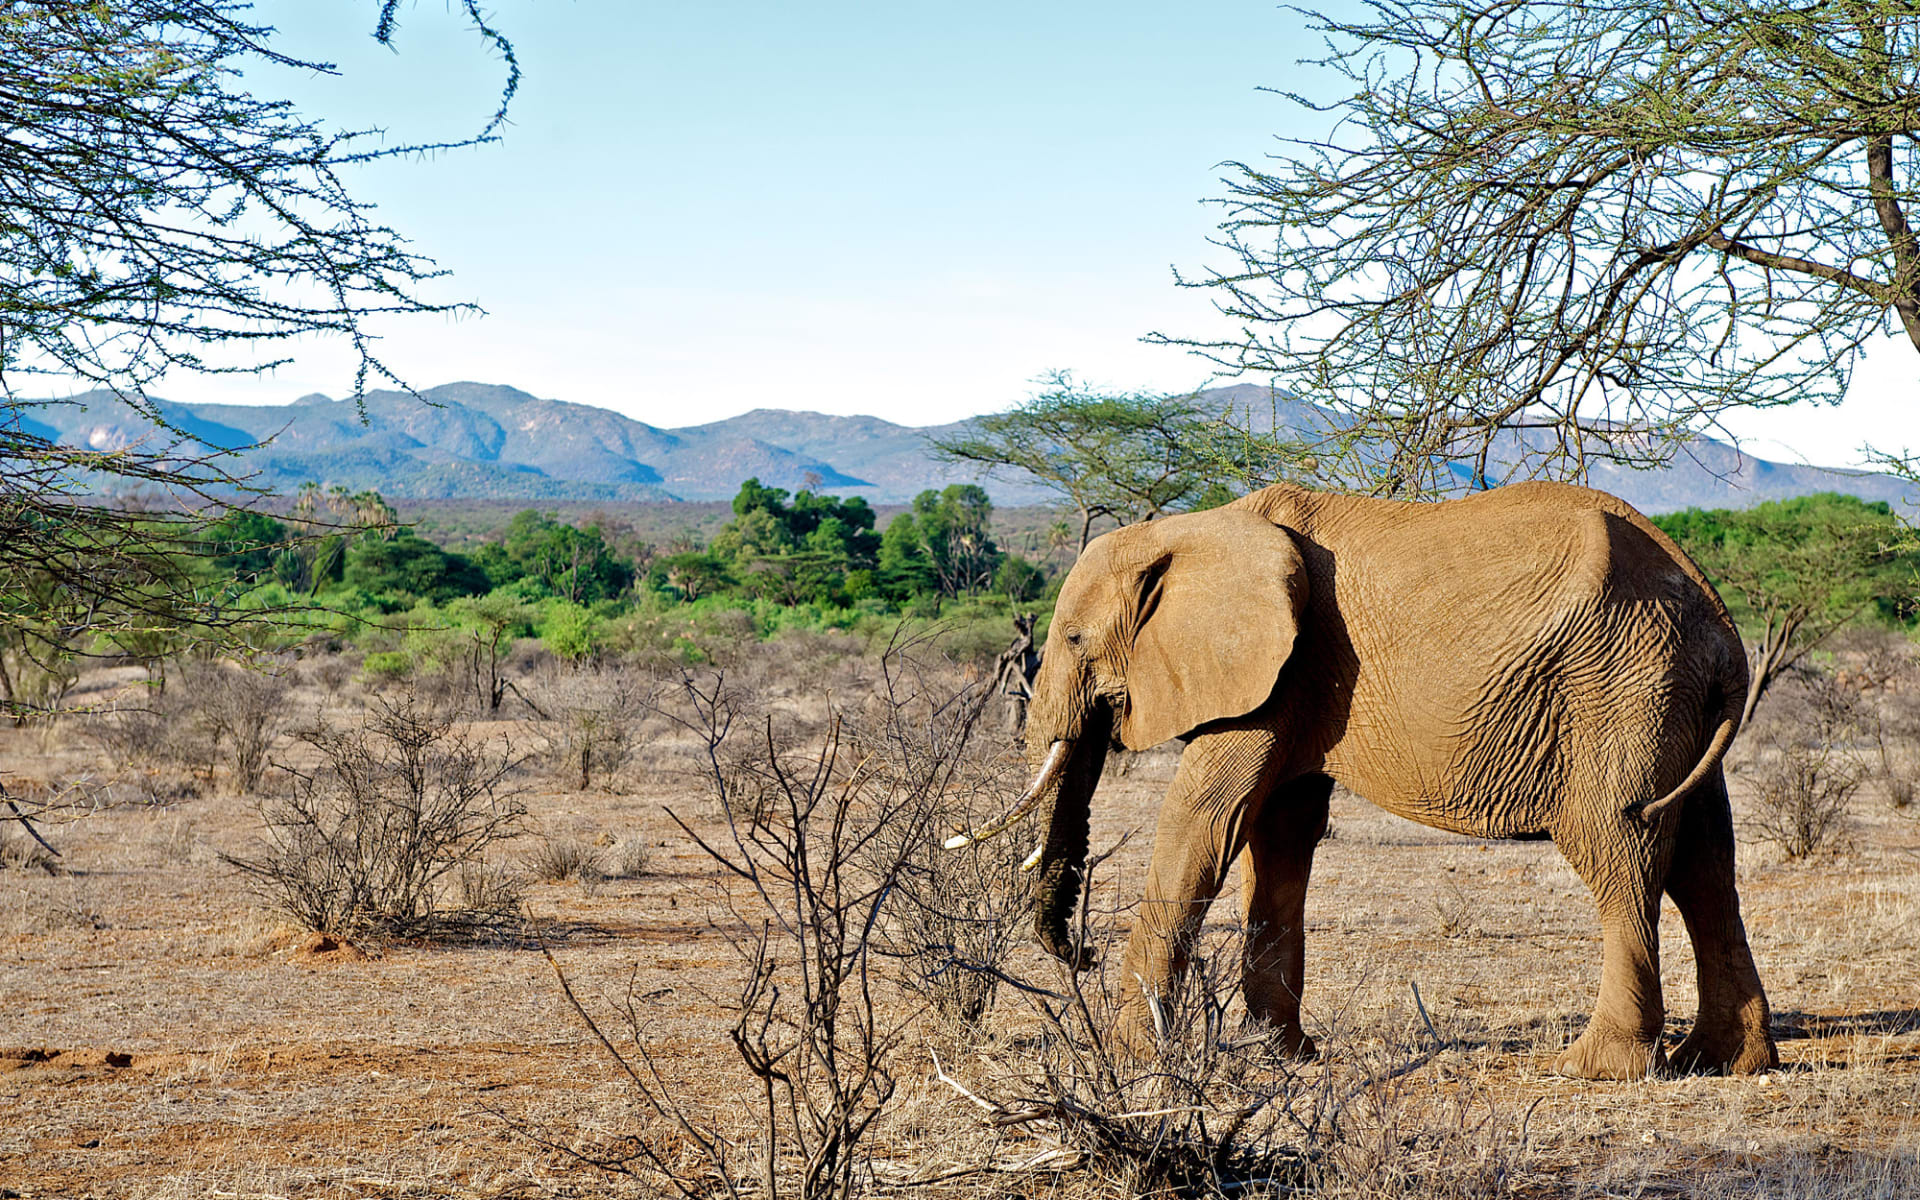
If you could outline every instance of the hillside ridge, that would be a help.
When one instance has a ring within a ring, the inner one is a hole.
[[[963,431],[970,422],[915,427],[877,417],[760,407],[715,422],[660,428],[589,403],[549,399],[506,385],[458,380],[413,394],[391,390],[370,391],[357,402],[311,393],[278,407],[159,400],[162,413],[199,448],[239,451],[239,471],[265,487],[287,492],[308,481],[377,489],[398,500],[479,498],[566,501],[704,501],[729,499],[747,477],[790,490],[809,486],[878,503],[902,503],[926,488],[978,482],[1002,505],[1048,504],[1055,494],[1031,479],[983,477],[971,466],[938,462],[928,453],[927,438]],[[1763,460],[1715,439],[1696,437],[1664,468],[1638,472],[1603,462],[1591,468],[1589,482],[1653,513],[1688,507],[1736,507],[1819,491],[1839,491],[1920,513],[1920,490],[1888,475]],[[110,392],[90,392],[70,399],[37,402],[12,410],[21,430],[106,451],[137,443],[161,450],[178,442]],[[1309,426],[1320,410],[1260,385],[1243,384],[1201,391],[1201,400],[1259,426]]]

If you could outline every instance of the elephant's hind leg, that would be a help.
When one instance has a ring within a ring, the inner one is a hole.
[[[1659,971],[1658,924],[1659,887],[1666,865],[1660,833],[1615,810],[1612,814],[1551,830],[1554,840],[1594,896],[1602,927],[1604,947],[1600,994],[1586,1029],[1558,1058],[1553,1067],[1558,1074],[1591,1079],[1637,1079],[1665,1073],[1666,1063],[1661,1042],[1665,1018]]]
[[[1735,882],[1735,850],[1730,806],[1723,776],[1717,774],[1681,802],[1680,827],[1665,888],[1681,914],[1694,946],[1700,1006],[1695,1027],[1673,1054],[1673,1065],[1680,1071],[1749,1074],[1779,1067],[1778,1054],[1770,1033],[1770,1011],[1746,937]]]
[[[1300,1008],[1304,969],[1304,905],[1315,848],[1326,830],[1332,778],[1316,774],[1278,786],[1261,804],[1249,834],[1243,872],[1247,940],[1243,989],[1249,1018],[1268,1022],[1286,1053],[1311,1058],[1318,1050],[1300,1024]]]

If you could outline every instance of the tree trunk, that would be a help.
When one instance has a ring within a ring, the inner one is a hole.
[[[1744,728],[1751,720],[1761,699],[1772,683],[1797,657],[1788,654],[1804,620],[1804,614],[1796,609],[1777,616],[1770,613],[1761,638],[1751,653],[1749,688],[1743,709],[1741,724]]]
[[[24,716],[17,705],[14,687],[5,659],[6,647],[0,644],[0,702],[3,702],[8,714],[16,726],[24,724]]]

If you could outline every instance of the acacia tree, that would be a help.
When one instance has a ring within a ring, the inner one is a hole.
[[[1750,681],[1742,719],[1748,722],[1771,684],[1838,630],[1870,613],[1896,621],[1911,620],[1920,563],[1910,533],[1886,503],[1867,503],[1850,496],[1826,493],[1757,505],[1749,510],[1689,510],[1653,519],[1678,542],[1722,592],[1753,643],[1749,651]]]
[[[1190,505],[1224,474],[1244,482],[1293,458],[1290,448],[1280,440],[1230,429],[1193,396],[1171,396],[1146,392],[1107,392],[1080,385],[1067,371],[1045,375],[1043,391],[1006,412],[976,418],[965,433],[930,440],[935,459],[976,464],[985,473],[1031,478],[1058,493],[1073,506],[1079,520],[1078,550],[1084,550],[1094,521],[1109,517],[1130,524]]]
[[[242,619],[207,565],[219,550],[206,529],[251,496],[250,488],[174,423],[146,389],[167,373],[267,371],[285,359],[229,353],[314,334],[346,338],[357,353],[356,395],[371,375],[393,378],[372,351],[369,318],[467,308],[423,300],[417,287],[438,272],[349,192],[342,172],[372,159],[452,147],[379,145],[374,132],[336,132],[242,86],[247,68],[264,64],[330,73],[332,66],[285,53],[245,0],[0,0],[0,710],[15,718],[52,706],[24,694],[12,665],[58,676],[66,659],[98,645],[235,644]],[[156,434],[144,443],[101,447],[64,445],[36,415],[58,401],[27,398],[27,380],[47,390],[106,389],[152,423]],[[467,145],[493,139],[520,78],[510,47],[471,0],[458,7],[507,65],[499,109]],[[400,0],[370,2],[374,37],[391,46]],[[6,812],[32,832],[29,814],[7,797]]]
[[[343,174],[355,163],[446,147],[379,145],[374,132],[331,131],[280,100],[246,91],[244,71],[261,64],[331,72],[333,67],[285,53],[246,0],[0,1],[0,653],[55,655],[98,632],[142,643],[180,629],[218,642],[232,623],[229,595],[198,565],[209,553],[203,530],[251,495],[221,457],[195,443],[145,390],[167,373],[266,371],[285,359],[233,352],[315,334],[346,338],[358,355],[355,392],[373,375],[394,378],[374,354],[366,322],[380,316],[470,309],[423,300],[417,288],[438,271],[349,192]],[[106,389],[153,423],[156,433],[145,443],[104,448],[63,444],[35,414],[58,401],[25,398],[29,381],[47,390]],[[459,0],[469,22],[507,63],[501,107],[468,144],[492,140],[519,79],[510,48],[471,0]],[[399,0],[380,0],[368,8],[376,39],[392,44]]]
[[[1324,108],[1335,130],[1321,140],[1296,140],[1267,165],[1232,164],[1221,237],[1234,266],[1187,283],[1211,288],[1242,333],[1212,342],[1177,339],[1233,369],[1260,372],[1328,412],[1316,449],[1323,471],[1349,486],[1386,493],[1448,489],[1470,463],[1469,485],[1535,475],[1580,476],[1595,459],[1645,465],[1668,458],[1687,435],[1731,407],[1839,399],[1863,344],[1896,325],[1920,351],[1920,245],[1911,223],[1920,150],[1920,8],[1910,0],[1585,2],[1377,0],[1353,20],[1310,14],[1350,95]]]

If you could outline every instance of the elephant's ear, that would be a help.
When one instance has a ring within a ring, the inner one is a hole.
[[[1268,700],[1293,647],[1307,599],[1308,583],[1304,560],[1290,533],[1259,516],[1238,508],[1171,517],[1154,523],[1162,538],[1162,553],[1142,572],[1138,583],[1141,618],[1132,645],[1127,674],[1127,701],[1120,723],[1120,739],[1130,749],[1141,751],[1211,721],[1242,716]]]

